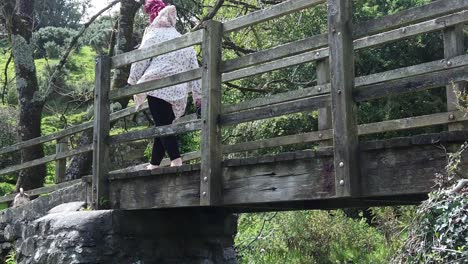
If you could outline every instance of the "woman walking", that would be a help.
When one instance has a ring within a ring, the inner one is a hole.
[[[201,105],[201,85],[199,80],[198,80],[152,91],[134,96],[134,100],[137,108],[140,108],[146,98],[148,101],[149,107],[156,126],[160,126],[169,125],[184,114],[187,102],[188,92],[191,91],[193,99],[198,111]],[[190,47],[134,63],[131,67],[128,83],[132,85],[163,78],[172,75],[199,67],[195,50]],[[146,29],[139,49],[147,48],[153,45],[182,36],[175,28],[177,15],[175,6],[171,5],[167,5],[161,0],[148,0],[145,5],[145,11],[150,17],[150,23]],[[171,166],[178,166],[182,165],[177,139],[175,135],[160,137],[154,139],[151,161],[146,169],[153,169],[158,168],[166,152],[168,153],[171,161]]]

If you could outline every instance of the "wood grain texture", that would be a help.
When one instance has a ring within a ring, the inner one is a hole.
[[[198,68],[169,76],[164,78],[146,82],[130,86],[125,88],[113,90],[110,95],[110,99],[114,100],[150,91],[161,89],[166,87],[175,85],[199,79],[201,78],[202,70],[201,68]]]
[[[223,207],[237,207],[240,211],[253,210],[261,210],[262,206],[274,208],[294,203],[301,205],[295,209],[307,209],[310,201],[329,201],[337,198],[334,188],[333,150],[304,151],[252,158],[225,161],[223,168]],[[454,132],[415,136],[396,140],[380,140],[361,143],[360,165],[362,179],[361,183],[362,195],[358,197],[369,202],[383,198],[391,199],[401,197],[414,197],[418,199],[431,190],[435,173],[444,171],[446,163],[446,155],[442,145],[449,150],[455,150],[468,136],[467,130]],[[138,209],[199,206],[199,190],[200,167],[196,165],[187,165],[180,168],[168,168],[151,171],[144,171],[121,175],[111,181],[111,197],[114,209]],[[344,201],[357,201],[346,198],[335,206],[345,207],[351,204]],[[465,153],[462,166],[468,165],[468,160]],[[394,200],[394,205],[404,203],[405,201]]]
[[[444,86],[453,82],[459,82],[468,79],[468,66],[465,66],[457,68],[423,74],[381,83],[357,87],[354,92],[354,99],[358,102],[396,95],[430,89]]]
[[[222,59],[222,38],[223,32],[222,23],[215,21],[208,21],[205,26],[203,37],[202,49],[203,57],[202,90],[203,97],[202,102],[202,115],[201,146],[201,169],[200,188],[201,192],[200,199],[200,205],[205,206],[211,206],[220,204],[222,200],[221,163],[222,159],[221,140],[221,127],[219,122],[219,118],[221,111],[221,102],[222,98],[221,85],[221,75],[220,66]]]
[[[318,60],[316,66],[317,85],[322,85],[326,84],[330,82],[330,68],[329,59],[324,59],[322,60]],[[332,116],[330,104],[325,107],[318,109],[318,130],[320,131],[324,130],[328,130],[332,128]],[[322,147],[329,146],[333,144],[331,141],[323,141],[318,144]]]
[[[107,178],[110,166],[109,151],[109,147],[108,143],[110,128],[110,98],[109,98],[111,82],[111,59],[107,56],[101,56],[97,58],[96,69],[96,82],[94,104],[94,119],[93,142],[93,159],[92,172],[93,176],[92,189],[92,198],[93,208],[98,209],[102,209],[108,207],[109,195]]]
[[[329,0],[328,5],[328,24],[329,28],[330,66],[331,89],[333,134],[334,156],[335,176],[335,185],[337,196],[358,196],[360,192],[359,158],[357,123],[357,114],[356,105],[353,97],[354,81],[354,53],[352,37],[352,5],[351,1],[345,0]]]
[[[301,54],[295,55],[301,46],[291,49],[291,55],[287,55],[287,51],[283,52],[284,48],[282,46],[280,51],[275,48],[261,52],[258,57],[252,53],[246,63],[252,63],[245,66],[241,69],[229,72],[223,73],[223,82],[227,82],[252,76],[292,66],[326,58],[329,56],[329,47],[322,48],[323,43],[318,43],[314,49],[304,45]],[[358,50],[383,44],[407,38],[424,33],[436,31],[462,23],[468,22],[468,10],[457,13],[397,29],[369,36],[364,37],[354,40],[354,49]],[[283,59],[277,60],[273,59],[277,51],[279,51],[278,56]],[[241,68],[238,64],[235,68]],[[298,42],[297,44],[305,45]]]
[[[201,128],[201,120],[193,120],[195,121],[182,122],[164,126],[152,127],[145,129],[134,131],[112,136],[109,137],[109,144],[111,145],[134,141],[138,140],[171,135],[185,133],[202,129]]]
[[[289,0],[271,7],[256,11],[241,17],[223,23],[223,33],[227,33],[233,31],[238,30],[245,27],[250,26],[269,20],[295,12],[300,10],[318,5],[322,3],[326,2],[326,0]]]
[[[319,96],[312,97],[291,101],[287,101],[283,103],[273,104],[266,106],[259,107],[239,112],[221,115],[220,120],[221,125],[225,126],[226,125],[235,124],[261,119],[269,118],[293,113],[306,111],[313,110],[330,105],[331,100],[330,95],[323,95]]]
[[[443,33],[444,47],[444,56],[451,64],[454,57],[461,55],[465,53],[464,36],[464,24],[458,24],[458,25],[445,29]],[[459,82],[448,84],[446,87],[447,107],[447,111],[457,110],[459,105],[459,100],[457,97],[456,92],[466,92],[466,81],[461,81],[463,82]],[[448,127],[449,131],[462,130],[468,128],[468,123],[458,123],[456,124],[450,124]]]
[[[51,155],[46,156],[42,158],[26,162],[16,165],[11,166],[4,169],[0,170],[0,175],[8,174],[9,173],[14,172],[39,165],[58,160],[73,156],[84,153],[89,152],[93,150],[93,146],[92,145],[89,145],[85,146],[63,152],[58,153]]]

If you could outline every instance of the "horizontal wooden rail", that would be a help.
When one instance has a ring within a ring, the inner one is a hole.
[[[177,123],[170,125],[165,126],[153,127],[141,130],[129,132],[122,134],[109,137],[109,144],[116,144],[138,140],[157,137],[184,133],[199,130],[201,129],[201,120],[196,120],[182,123]]]
[[[354,90],[354,99],[358,102],[370,100],[385,97],[414,92],[445,86],[453,82],[458,82],[468,80],[468,66],[458,67],[459,68],[445,70],[421,75],[408,77],[403,79],[359,87]]]
[[[223,23],[223,28],[224,34],[263,22],[282,16],[304,9],[318,5],[326,2],[326,0],[291,0],[270,7],[268,8],[253,12],[246,15]]]
[[[300,112],[315,110],[330,105],[331,101],[330,95],[320,95],[322,96],[317,96],[298,100],[285,102],[257,108],[240,112],[227,114],[221,116],[220,120],[220,124],[224,126],[234,124],[268,118]]]
[[[92,145],[86,145],[88,146],[80,147],[80,148],[67,151],[43,157],[44,158],[36,159],[31,161],[25,162],[21,164],[8,167],[4,169],[0,170],[0,175],[3,175],[9,173],[18,171],[36,166],[50,162],[62,159],[73,156],[92,151]]]
[[[422,6],[402,11],[398,13],[369,21],[363,22],[355,26],[353,37],[356,39],[363,38],[360,45],[369,47],[364,45],[367,39],[362,37],[376,34],[387,31],[414,23],[417,23],[432,19],[436,17],[441,17],[451,13],[455,13],[468,8],[468,4],[466,1],[454,0],[441,0]],[[279,59],[308,51],[320,49],[328,46],[328,34],[321,34],[275,47],[267,50],[257,52],[223,62],[222,67],[222,72],[229,72]],[[321,56],[315,59],[320,59],[328,56],[328,52],[321,54],[316,54]],[[418,28],[410,27],[406,29],[413,29],[413,34],[418,34]],[[370,43],[371,46],[382,43],[377,40],[371,39],[374,43]],[[394,37],[395,33],[382,37],[382,39]],[[411,36],[408,31],[404,36]],[[431,24],[420,24],[426,27]]]
[[[175,85],[187,82],[196,80],[201,78],[202,69],[198,68],[169,76],[161,79],[146,82],[128,87],[123,88],[111,91],[110,95],[110,99],[114,100],[150,91],[156,90]]]
[[[398,131],[426,127],[436,125],[442,125],[467,121],[468,117],[462,111],[454,111],[452,112],[438,113],[434,114],[412,117],[384,121],[366,124],[362,124],[358,126],[358,132],[360,136],[387,132],[392,131]],[[271,138],[228,145],[224,145],[222,149],[224,154],[257,150],[261,149],[285,146],[296,144],[317,142],[332,139],[334,130],[330,129],[329,130],[317,131],[292,135]],[[181,155],[184,161],[194,160],[200,158],[200,152],[196,151]],[[111,179],[121,179],[118,177],[113,178],[112,174],[121,174],[135,171],[134,167],[111,172]],[[169,164],[169,160],[166,160],[161,163],[164,166]]]
[[[355,40],[354,45],[355,50],[371,47],[421,34],[441,30],[462,23],[468,22],[468,11],[463,11],[454,14],[413,25],[402,28]],[[301,54],[295,55],[278,60],[271,61],[252,67],[245,68],[230,72],[224,73],[222,78],[223,82],[227,82],[236,80],[285,68],[326,58],[329,56],[329,49],[327,47],[306,52]],[[259,57],[265,57],[272,58],[276,56],[283,57],[288,56],[284,53],[275,55],[276,51],[277,50],[274,49],[266,51]],[[297,53],[297,50],[292,50],[292,54]],[[262,59],[255,61],[255,65],[262,60]]]
[[[454,111],[452,112],[440,113],[421,116],[398,119],[366,124],[358,125],[358,135],[367,135],[387,132],[392,131],[399,131],[437,125],[442,125],[459,122],[466,121],[468,120],[468,116],[459,111]],[[253,141],[231,145],[227,145],[223,146],[223,153],[225,154],[239,152],[250,151],[268,148],[305,143],[309,143],[332,139],[333,137],[333,129],[328,130],[317,131],[306,133],[272,138]]]
[[[21,142],[15,144],[4,148],[0,149],[0,155],[6,154],[15,151],[32,146],[40,144],[54,140],[62,138],[93,128],[93,121],[89,121],[81,124],[75,125],[64,129],[58,132],[44,136]],[[111,115],[110,121],[115,121],[120,119],[134,114],[140,111],[142,111],[148,108],[148,104],[144,103],[140,110],[136,110],[133,106],[113,113]]]
[[[30,196],[34,196],[38,195],[45,194],[61,189],[80,183],[82,180],[80,179],[76,179],[78,180],[74,180],[57,184],[49,186],[39,188],[26,191],[24,192]],[[10,194],[0,197],[0,203],[10,202],[13,201],[17,193],[12,193],[14,194]]]
[[[295,90],[283,93],[263,97],[237,103],[237,104],[228,105],[224,106],[222,110],[222,114],[226,114],[243,111],[259,107],[268,106],[275,104],[288,102],[305,98],[310,97],[326,94],[330,92],[330,84],[326,84],[324,85],[319,85],[307,88]]]
[[[427,4],[403,10],[397,13],[363,23],[355,27],[353,35],[355,38],[378,33],[398,28],[402,26],[427,20],[464,10],[468,7],[468,1],[464,0],[438,0]]]
[[[283,115],[298,112],[317,109],[318,107],[329,104],[330,97],[322,95],[330,92],[330,84],[326,84],[307,88],[255,99],[224,107],[220,120],[223,125],[226,125]],[[406,85],[414,85],[414,80],[419,80],[420,83],[428,86],[419,89],[427,89],[432,88],[436,85],[442,86],[450,82],[450,78],[456,76],[455,80],[463,79],[468,74],[463,74],[464,70],[459,70],[449,71],[446,69],[453,69],[468,66],[468,55],[463,55],[447,60],[440,60],[402,68],[356,78],[355,85],[358,93],[362,93],[366,96],[376,89],[381,93],[387,91],[382,86],[390,90]],[[392,81],[396,81],[400,86],[390,85],[385,84]],[[436,76],[438,81],[434,82],[434,79],[427,79]],[[457,77],[456,72],[461,73],[461,77]],[[368,99],[372,97],[365,97]]]
[[[129,52],[117,55],[112,58],[111,68],[116,68],[133,63],[139,61],[157,56],[164,54],[195,45],[200,44],[202,40],[202,32],[201,30],[195,31],[174,39],[143,49],[139,49]]]

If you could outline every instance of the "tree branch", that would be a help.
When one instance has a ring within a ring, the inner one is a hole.
[[[4,83],[1,97],[2,103],[3,104],[5,105],[5,95],[9,81],[8,83],[8,69],[10,62],[11,64],[12,58],[12,53],[10,53],[6,63],[5,65],[4,74]]]
[[[200,22],[190,31],[195,31],[201,28],[203,23],[204,22],[213,18],[217,13],[222,6],[225,0],[218,0],[214,6],[208,14],[200,20]]]
[[[82,28],[72,39],[67,49],[61,58],[59,62],[55,67],[53,73],[50,78],[45,93],[43,94],[42,103],[44,103],[48,97],[49,97],[53,90],[53,84],[56,80],[58,74],[64,66],[71,52],[75,47],[77,43],[79,38],[83,35],[86,30],[100,15],[112,7],[116,4],[120,2],[120,0],[115,0],[105,7],[98,12],[85,23]]]

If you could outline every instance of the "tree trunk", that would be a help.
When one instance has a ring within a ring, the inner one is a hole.
[[[12,52],[15,64],[16,84],[19,101],[19,117],[18,132],[20,140],[24,141],[41,136],[41,118],[43,106],[44,105],[40,98],[37,78],[33,55],[34,48],[31,42],[33,25],[33,20],[32,22],[34,2],[33,0],[17,0],[15,10],[11,12],[11,19],[7,20],[7,26],[11,36]],[[20,172],[16,187],[17,191],[21,187],[27,190],[42,187],[46,173],[46,168],[44,164],[30,169],[23,170]],[[27,148],[21,151],[21,163],[44,157],[44,152],[41,144],[36,146]],[[12,8],[7,4],[4,8]],[[9,5],[13,4],[12,0]]]
[[[116,44],[114,48],[116,54],[127,52],[133,50],[134,45],[133,38],[133,28],[135,15],[142,4],[132,0],[121,0],[120,14]],[[70,180],[77,179],[90,172],[92,164],[92,153],[86,153],[74,157],[71,161],[66,173],[66,180]],[[130,66],[125,66],[116,70],[112,82],[111,89],[117,89],[125,86],[129,75]],[[92,130],[83,132],[78,144],[81,146],[87,145],[92,143]],[[125,109],[128,104],[129,99],[122,99],[118,101],[122,106]]]

